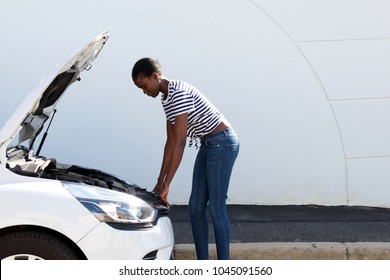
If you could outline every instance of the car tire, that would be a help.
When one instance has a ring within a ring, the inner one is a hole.
[[[60,239],[52,235],[37,231],[29,230],[28,230],[6,234],[0,237],[0,259],[3,260],[7,259],[8,260],[73,260],[78,259],[78,256],[70,246]]]

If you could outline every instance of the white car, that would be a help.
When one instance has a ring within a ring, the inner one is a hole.
[[[169,210],[153,193],[104,172],[71,164],[62,164],[53,159],[48,159],[38,154],[46,135],[41,136],[42,140],[35,151],[35,141],[47,122],[55,113],[55,107],[69,85],[78,80],[82,71],[90,69],[92,61],[97,57],[109,37],[106,32],[99,35],[63,64],[58,66],[54,73],[43,80],[37,88],[31,92],[0,131],[0,259],[117,259],[170,259],[174,243],[172,225],[168,215]]]

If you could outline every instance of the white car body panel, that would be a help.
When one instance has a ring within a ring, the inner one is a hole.
[[[89,260],[108,259],[141,259],[151,251],[158,250],[156,260],[162,260],[170,258],[174,242],[172,225],[170,219],[166,217],[160,218],[154,228],[140,230],[119,230],[99,221],[64,188],[61,183],[50,180],[32,178],[19,176],[0,166],[0,208],[8,210],[0,211],[0,229],[21,225],[41,227],[56,231],[66,236],[76,243]]]
[[[100,223],[97,219],[70,194],[62,185],[59,181],[32,178],[28,181],[20,182],[15,181],[9,184],[2,176],[6,173],[13,173],[1,166],[0,169],[0,208],[6,210],[0,212],[0,228],[4,228],[21,225],[29,225],[47,228],[61,233],[69,238],[76,243],[90,231]],[[26,177],[15,175],[17,177]]]
[[[157,256],[156,260],[166,260],[170,258],[174,243],[172,226],[170,219],[166,217],[162,217],[158,221],[157,225],[150,229],[130,231],[116,230],[115,233],[113,228],[104,223],[101,223],[95,228],[84,238],[78,242],[78,245],[88,257],[88,259],[142,259],[147,253],[158,250]]]

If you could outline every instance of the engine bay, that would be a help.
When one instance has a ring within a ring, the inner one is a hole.
[[[41,156],[37,157],[26,147],[19,145],[8,149],[7,150],[7,168],[11,171],[19,175],[24,176],[35,177],[76,183],[105,188],[126,193],[137,197],[159,209],[160,214],[168,214],[168,207],[160,200],[156,194],[145,189],[133,183],[130,183],[115,176],[97,169],[93,169],[70,164],[57,163],[55,159],[47,159]]]

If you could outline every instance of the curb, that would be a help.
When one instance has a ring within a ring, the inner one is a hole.
[[[233,260],[390,260],[390,242],[362,242],[350,243],[328,242],[305,243],[293,242],[288,243],[284,242],[271,242],[269,243],[234,243],[230,245],[230,258]],[[194,244],[175,244],[173,251],[175,260],[196,260],[195,248]],[[216,256],[215,244],[210,244],[210,259],[215,260]]]

